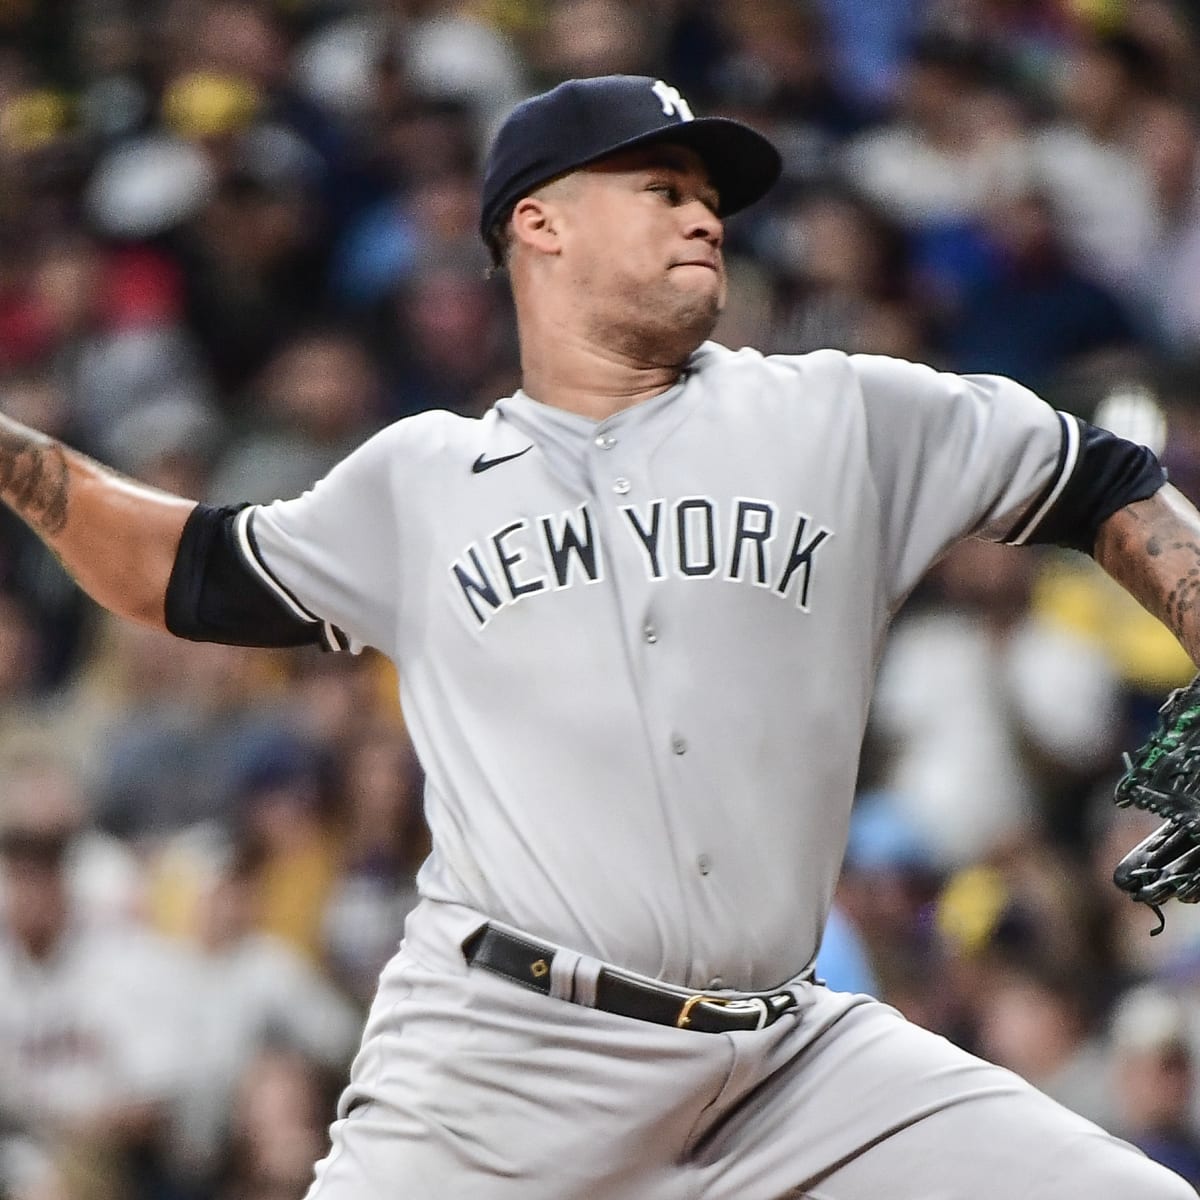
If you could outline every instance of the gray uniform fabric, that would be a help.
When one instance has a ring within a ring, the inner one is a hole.
[[[868,997],[836,993],[806,981],[793,984],[799,1005],[763,1031],[716,1035],[655,1026],[540,995],[465,964],[455,944],[478,924],[480,915],[454,905],[424,903],[409,917],[403,949],[386,969],[333,1131],[333,1150],[319,1166],[309,1200],[383,1200],[388,1197],[500,1200],[1102,1200],[1182,1200],[1195,1194],[1182,1180],[1004,1070],[969,1055]]]
[[[1019,385],[997,379],[962,380],[910,364],[830,353],[772,359],[704,346],[677,387],[599,424],[516,394],[476,422],[437,411],[394,425],[370,441],[305,496],[246,514],[264,564],[311,612],[393,657],[400,667],[405,713],[426,773],[434,855],[419,880],[423,896],[458,902],[582,952],[685,986],[769,987],[799,972],[815,953],[843,848],[857,758],[881,640],[890,614],[945,546],[967,532],[1003,539],[1046,486],[1060,459],[1064,420]]]
[[[836,1168],[917,1122],[935,1139],[964,1101],[1007,1094],[1044,1142],[1042,1158],[1101,1136],[1011,1077],[904,1023],[883,1006],[798,981],[799,1010],[761,1033],[714,1035],[659,1028],[541,996],[466,968],[455,942],[485,916],[590,957],[687,989],[754,991],[798,980],[815,955],[840,863],[876,662],[889,618],[934,559],[962,535],[1024,541],[1074,468],[1079,426],[1008,379],[948,376],[910,363],[830,352],[774,358],[705,344],[672,390],[598,423],[515,394],[477,420],[430,412],[380,432],[301,498],[244,511],[239,534],[249,561],[301,612],[396,660],[408,724],[425,770],[433,852],[418,881],[424,899],[384,980],[314,1197],[409,1195],[559,1197],[786,1196],[825,1178],[823,1197],[991,1195],[967,1161],[942,1192],[893,1190],[888,1159],[875,1152],[867,1180],[836,1189]],[[1175,1196],[1169,1177],[1125,1148],[1141,1194]]]

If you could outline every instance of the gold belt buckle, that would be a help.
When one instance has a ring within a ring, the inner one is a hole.
[[[686,1028],[691,1022],[691,1011],[699,1003],[706,1002],[722,1006],[726,1005],[728,1001],[720,997],[703,994],[697,994],[687,998],[684,1002],[675,1023],[676,1028]]]

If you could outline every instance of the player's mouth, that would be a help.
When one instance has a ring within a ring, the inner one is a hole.
[[[718,261],[707,259],[692,259],[673,263],[671,267],[695,266],[707,268],[715,273],[719,273],[720,269]]]

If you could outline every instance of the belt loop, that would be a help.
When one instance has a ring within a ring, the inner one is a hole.
[[[561,1000],[572,1001],[574,998],[576,970],[582,956],[576,952],[563,948],[556,948],[550,967],[550,996]]]
[[[603,964],[597,959],[581,955],[575,969],[575,992],[574,999],[576,1003],[589,1008],[595,1008],[597,999],[597,986]]]
[[[759,1013],[759,1020],[756,1029],[760,1030],[766,1027],[771,1015],[766,1000],[760,997],[755,997],[750,1000],[750,1004],[758,1009]]]

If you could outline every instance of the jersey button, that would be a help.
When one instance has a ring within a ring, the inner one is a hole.
[[[711,858],[706,854],[701,854],[697,860],[697,865],[700,875],[705,876],[709,875],[711,870]]]
[[[612,449],[617,444],[617,440],[614,436],[607,434],[603,434],[596,437],[595,444],[600,448],[606,450]]]
[[[688,747],[687,741],[681,736],[674,736],[671,741],[671,749],[674,754],[679,755],[686,754]]]
[[[644,625],[642,633],[644,641],[650,644],[655,644],[658,640],[658,633],[656,628],[652,623],[648,622]]]
[[[627,495],[631,489],[631,485],[629,479],[622,477],[618,477],[614,482],[613,487],[613,491],[620,495]]]
[[[709,980],[706,986],[707,990],[721,990],[724,986],[723,977],[716,976]]]

